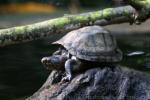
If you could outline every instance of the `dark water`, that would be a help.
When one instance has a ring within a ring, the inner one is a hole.
[[[50,72],[45,69],[44,68],[40,62],[40,59],[44,56],[52,55],[50,54],[55,51],[57,47],[49,45],[51,43],[47,43],[53,41],[61,37],[61,35],[55,35],[48,38],[30,42],[27,43],[14,45],[1,48],[0,49],[0,100],[22,100],[27,97],[31,95],[41,87],[41,86],[46,80]],[[117,38],[118,44],[121,49],[124,53],[124,58],[121,64],[140,71],[150,74],[150,68],[149,64],[150,60],[150,56],[146,56],[150,53],[150,35],[148,36],[137,35],[135,36],[118,36]],[[0,26],[4,28],[6,27],[10,27],[18,25],[33,23],[39,21],[46,20],[57,16],[61,16],[65,13],[56,13],[54,14],[48,14],[42,15],[44,14],[30,15],[26,14],[22,15],[22,14],[18,15],[17,19],[17,21],[15,16],[11,14],[9,15],[4,15],[0,16]],[[129,57],[125,55],[131,52],[135,52],[136,51],[142,51],[146,53],[143,55]]]
[[[48,73],[42,66],[40,62],[40,58],[45,54],[42,54],[42,49],[40,49],[41,48],[45,48],[45,46],[40,44],[38,45],[36,45],[36,43],[28,43],[30,44],[26,44],[14,46],[5,47],[0,49],[0,89],[0,98],[2,98],[8,100],[15,99],[16,97],[28,95],[32,93],[38,89],[42,84],[45,80],[48,74]],[[40,48],[37,50],[36,48]],[[43,51],[44,53],[44,50]]]
[[[127,36],[129,37],[125,36],[125,37],[123,36],[119,38],[118,39],[118,44],[122,51],[123,51],[124,55],[123,62],[122,60],[121,64],[127,66],[131,68],[133,68],[137,70],[145,72],[150,74],[150,65],[147,64],[150,62],[150,55],[149,57],[150,49],[150,36],[148,35],[146,36],[136,35],[134,36]],[[127,56],[128,54],[134,52],[138,52],[136,51],[144,52],[144,54],[142,54],[131,56]]]
[[[56,50],[56,47],[50,46],[48,42],[51,42],[47,40],[48,39],[42,40],[43,39],[27,43],[9,46],[1,48],[0,49],[0,100],[14,100],[21,97],[28,96],[32,94],[40,88],[41,86],[45,81],[49,74],[49,71],[45,70],[40,61],[40,60],[43,56],[47,56],[49,55]],[[49,39],[52,41],[53,41],[54,38]],[[59,37],[60,36],[56,36],[54,37]]]

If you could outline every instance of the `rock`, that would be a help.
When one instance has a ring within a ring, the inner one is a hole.
[[[122,67],[118,65],[113,69],[108,67],[102,68],[95,68],[89,69],[84,72],[80,73],[77,73],[73,79],[69,82],[62,82],[60,81],[63,75],[63,72],[52,71],[52,72],[47,80],[43,86],[35,93],[30,97],[26,100],[130,100],[146,100],[150,99],[150,75],[130,69],[123,67]]]

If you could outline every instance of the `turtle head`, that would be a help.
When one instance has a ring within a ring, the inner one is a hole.
[[[41,60],[41,61],[44,65],[46,68],[46,69],[55,70],[53,69],[60,70],[65,67],[63,67],[65,63],[65,62],[67,59],[67,57],[60,55],[53,55],[49,57],[43,57]]]

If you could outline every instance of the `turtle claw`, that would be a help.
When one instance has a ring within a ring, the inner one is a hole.
[[[64,79],[63,77],[61,81],[64,82],[71,81],[72,77],[71,75],[68,75],[64,77]]]

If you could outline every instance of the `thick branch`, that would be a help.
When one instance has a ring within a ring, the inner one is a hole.
[[[133,7],[129,6],[125,6],[123,7],[113,8],[109,8],[102,10],[94,12],[85,13],[77,15],[71,15],[58,18],[34,24],[30,25],[16,27],[0,30],[0,46],[2,46],[19,43],[33,40],[45,37],[47,37],[51,34],[58,33],[62,33],[84,26],[97,24],[101,25],[105,25],[115,23],[116,21],[120,21],[122,22],[123,20],[128,21],[130,16],[135,12],[135,9]]]

